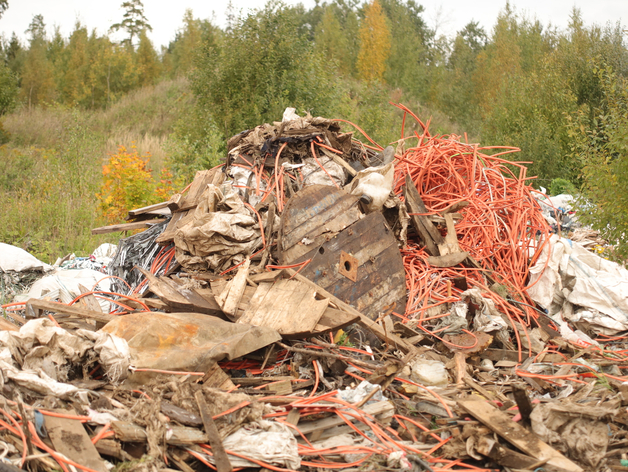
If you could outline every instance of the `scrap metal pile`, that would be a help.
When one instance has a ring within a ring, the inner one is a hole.
[[[350,122],[299,116],[288,108],[282,122],[262,125],[230,138],[225,164],[199,173],[189,187],[166,202],[129,211],[129,222],[93,230],[97,233],[149,228],[121,240],[102,277],[92,270],[55,269],[31,262],[29,267],[51,272],[3,308],[7,318],[0,330],[0,459],[22,469],[104,471],[121,462],[127,470],[232,470],[245,467],[267,470],[498,470],[593,471],[628,470],[628,378],[623,374],[628,365],[628,271],[552,231],[523,165],[503,158],[515,148],[485,148],[455,136],[434,136],[410,110],[398,104],[403,113],[401,139],[384,149]],[[0,258],[2,273],[18,281],[20,269]],[[417,120],[423,132],[404,135],[405,118]],[[362,133],[365,143],[340,126]]]

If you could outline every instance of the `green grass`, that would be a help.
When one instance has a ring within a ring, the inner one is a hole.
[[[156,176],[166,160],[163,144],[172,131],[174,124],[192,104],[186,79],[177,79],[135,91],[122,99],[108,110],[93,111],[55,107],[18,110],[2,118],[3,127],[9,134],[10,142],[0,147],[0,197],[2,204],[0,215],[0,241],[22,247],[46,262],[53,263],[59,257],[72,252],[86,256],[102,242],[117,242],[120,233],[96,236],[91,235],[92,228],[105,224],[101,217],[97,195],[100,189],[103,163],[121,145],[129,147],[134,143],[141,154],[151,153],[150,164]]]

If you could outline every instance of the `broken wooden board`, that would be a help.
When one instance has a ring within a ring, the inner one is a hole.
[[[29,299],[26,303],[27,307],[30,307],[35,313],[39,313],[41,311],[49,311],[53,312],[79,316],[79,317],[93,320],[104,323],[107,323],[115,318],[115,315],[106,314],[102,312],[91,311],[79,306],[68,305],[61,303],[38,299]]]
[[[73,461],[90,469],[100,472],[108,472],[104,461],[100,456],[96,448],[92,443],[82,423],[78,420],[49,416],[45,416],[45,424],[48,435],[56,451],[64,455]],[[57,413],[76,415],[76,412],[72,411],[56,410]]]
[[[205,296],[200,295],[195,289],[184,287],[168,277],[157,277],[144,269],[138,268],[147,279],[149,284],[150,290],[169,307],[171,311],[192,312],[202,313],[216,316],[223,317],[222,311],[213,297]]]
[[[259,326],[264,326],[274,329],[283,336],[293,336],[306,335],[314,330],[326,309],[329,303],[329,299],[317,299],[317,291],[297,280],[281,279],[273,283],[260,283],[257,288],[244,313],[236,322]]]
[[[330,303],[332,303],[342,310],[357,317],[360,325],[368,329],[381,340],[389,343],[398,349],[405,353],[413,352],[417,349],[411,344],[408,343],[403,339],[391,333],[386,331],[377,323],[356,310],[351,306],[324,289],[318,286],[313,282],[291,269],[285,269],[285,272],[295,279],[302,281],[317,290],[321,295],[330,299]]]
[[[298,193],[289,200],[283,213],[280,231],[280,260],[283,266],[311,260],[299,273],[371,319],[377,319],[386,307],[395,306],[397,310],[404,311],[406,300],[406,286],[403,262],[395,237],[388,227],[382,214],[378,212],[363,216],[357,208],[357,197],[350,195],[345,191],[323,186],[311,186]]]
[[[166,201],[143,207],[137,209],[129,210],[127,219],[135,218],[140,215],[153,212],[159,210],[161,210],[168,207],[168,202]]]
[[[127,223],[113,225],[96,228],[92,229],[91,233],[94,235],[99,234],[104,234],[114,232],[121,232],[148,228],[155,225],[166,221],[166,218],[157,218],[159,219],[154,219],[143,221]]]
[[[428,212],[409,174],[407,174],[405,180],[405,189],[404,194],[406,207],[411,219],[411,223],[423,241],[429,254],[433,256],[439,256],[440,252],[437,246],[444,243],[444,239],[437,229],[427,216]]]
[[[536,435],[517,423],[512,421],[511,417],[486,402],[473,400],[460,400],[456,403],[463,409],[501,437],[525,453],[535,458],[540,461],[547,460],[547,463],[563,470],[573,472],[582,472],[583,469],[556,450],[544,442],[539,439]]]
[[[193,212],[185,211],[183,212],[174,213],[168,224],[165,230],[155,239],[156,243],[163,246],[171,243],[174,239],[176,229],[180,226],[182,226],[188,222],[192,218]]]
[[[178,208],[173,211],[180,212],[195,208],[198,204],[200,198],[207,187],[208,184],[215,183],[218,179],[219,175],[223,175],[221,168],[212,168],[214,169],[198,171],[187,193],[177,204]]]

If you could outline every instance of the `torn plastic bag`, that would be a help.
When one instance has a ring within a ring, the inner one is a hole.
[[[551,403],[543,403],[536,406],[530,416],[532,431],[543,441],[565,454],[573,460],[589,465],[595,470],[604,457],[609,441],[609,435],[608,420],[617,412],[611,409],[587,405],[580,405],[570,402],[561,404]]]
[[[553,235],[544,249],[531,271],[530,285],[527,291],[531,298],[552,314],[562,311],[565,319],[570,320],[571,313],[562,309],[566,303],[596,311],[577,319],[590,323],[592,328],[599,333],[611,335],[628,329],[628,271],[619,265],[590,252],[581,245],[570,240]]]
[[[348,387],[344,390],[340,390],[336,396],[348,403],[355,404],[361,401],[369,395],[374,389],[378,390],[367,402],[367,404],[387,400],[383,395],[381,391],[381,386],[377,384],[372,384],[366,380],[364,380],[356,387],[352,389]]]
[[[481,291],[477,287],[466,291],[461,294],[461,299],[464,301],[470,301],[479,307],[474,318],[474,330],[488,333],[506,328],[507,328],[507,324],[502,317],[501,313],[496,308],[493,300],[485,298],[481,295]]]
[[[130,363],[128,348],[125,341],[104,333],[95,333],[85,330],[77,330],[75,334],[56,326],[47,317],[28,321],[18,332],[0,331],[0,369],[5,379],[10,379],[39,393],[46,395],[50,394],[66,398],[79,390],[75,387],[62,382],[68,381],[68,372],[74,367],[81,367],[88,359],[98,358],[107,376],[113,383],[126,377]]]
[[[276,331],[269,328],[227,322],[215,317],[196,313],[168,313],[151,312],[147,313],[136,313],[117,317],[100,330],[128,340],[132,363],[135,368],[142,368],[183,371],[205,371],[212,363],[226,359],[234,359],[278,341],[282,338]]]
[[[319,155],[318,159],[320,165],[312,158],[303,159],[303,167],[301,171],[304,178],[303,187],[317,185],[334,186],[334,182],[339,187],[343,187],[346,181],[345,169],[328,157],[323,155]],[[321,168],[321,164],[324,169]]]
[[[208,185],[201,197],[200,202],[195,210],[191,221],[179,228],[175,233],[176,258],[179,263],[186,268],[196,270],[208,270],[222,271],[241,262],[261,246],[262,240],[259,226],[256,216],[246,207],[237,193],[228,182],[219,188],[213,185]]]
[[[105,274],[91,269],[69,270],[57,269],[55,272],[40,279],[34,283],[26,294],[21,294],[15,297],[15,300],[24,302],[32,298],[38,299],[57,300],[65,304],[69,304],[78,296],[82,293],[79,287],[81,285],[90,289],[98,284],[99,290],[110,291],[111,278],[106,278]],[[110,309],[110,302],[100,299],[98,301],[104,313],[108,313]]]
[[[263,420],[247,424],[222,441],[225,449],[250,458],[293,470],[300,469],[300,460],[296,438],[288,427],[280,423]],[[230,456],[230,461],[233,467],[258,467],[258,465],[240,457]]]

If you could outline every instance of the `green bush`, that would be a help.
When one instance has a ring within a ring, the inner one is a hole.
[[[550,195],[554,196],[563,194],[567,194],[574,195],[577,191],[576,187],[568,180],[561,178],[556,178],[552,180],[550,187]]]

